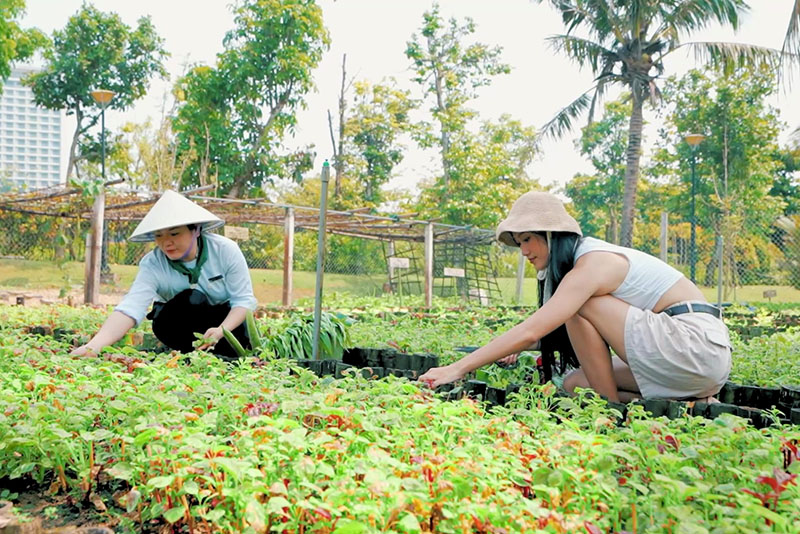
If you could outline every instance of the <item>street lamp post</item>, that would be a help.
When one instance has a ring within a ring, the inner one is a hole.
[[[698,145],[702,142],[705,137],[703,134],[692,133],[685,135],[685,139],[691,148],[691,198],[690,202],[691,220],[690,245],[690,280],[696,284],[696,262],[697,258],[696,239],[696,203],[695,199],[696,193],[696,154]]]
[[[105,110],[111,102],[115,94],[112,90],[98,89],[91,92],[91,95],[94,100],[101,108],[101,175],[104,184],[106,180],[105,163],[105,154],[106,150],[105,137],[105,123],[104,118]],[[104,219],[103,224],[103,233],[101,263],[101,274],[106,276],[110,274],[110,270],[108,264],[108,239],[107,224]]]

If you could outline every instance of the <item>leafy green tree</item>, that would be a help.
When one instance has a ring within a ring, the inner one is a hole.
[[[189,162],[181,177],[181,186],[202,186],[218,182],[229,187],[236,171],[233,165],[239,161],[240,155],[237,150],[237,142],[231,134],[233,127],[228,105],[228,84],[218,70],[207,66],[196,66],[179,79],[175,87],[178,109],[173,121],[172,127],[175,132],[177,149],[179,155]]]
[[[789,283],[794,287],[800,289],[800,215],[795,214],[778,218],[777,225],[781,232],[781,238],[782,244],[786,251],[785,256],[785,266],[789,274],[788,279]]]
[[[215,176],[223,192],[238,197],[278,176],[297,176],[310,166],[312,155],[308,149],[294,154],[281,153],[283,137],[295,127],[297,110],[304,105],[304,97],[314,87],[312,74],[329,42],[327,30],[323,27],[322,12],[313,0],[245,0],[234,8],[235,28],[229,31],[224,38],[224,51],[218,55],[216,67],[196,67],[180,80],[178,86],[183,100],[174,124],[177,133],[180,152],[193,151],[197,156],[184,177],[185,182],[203,174]]]
[[[106,132],[106,166],[110,175],[124,176],[131,186],[157,191],[180,188],[179,179],[187,164],[186,158],[179,158],[176,152],[174,138],[171,129],[171,120],[165,115],[156,128],[150,118],[142,123],[127,122],[118,131]],[[85,173],[95,176],[100,176],[101,154],[101,139],[98,132],[97,135],[87,135],[83,143],[85,154]]]
[[[582,67],[589,67],[595,77],[596,84],[559,112],[544,128],[544,133],[559,136],[571,129],[574,119],[588,109],[590,123],[596,102],[613,85],[620,86],[631,93],[631,100],[621,234],[621,245],[632,246],[634,215],[642,145],[643,105],[648,98],[655,102],[661,96],[656,82],[666,68],[665,58],[678,49],[687,48],[695,53],[698,59],[713,66],[755,65],[766,61],[774,66],[778,64],[781,56],[779,51],[745,44],[714,42],[681,42],[682,38],[715,23],[738,28],[741,14],[749,8],[744,0],[640,0],[628,2],[609,2],[605,0],[546,0],[561,13],[568,33],[548,38],[554,49],[564,53]]]
[[[597,172],[592,176],[578,175],[565,185],[565,192],[572,200],[581,227],[586,235],[601,235],[610,242],[619,243],[619,225],[621,218],[626,149],[628,140],[627,122],[630,115],[630,103],[622,100],[618,100],[606,104],[604,114],[601,120],[590,124],[583,128],[579,143],[581,154],[588,157]]]
[[[107,89],[116,93],[109,107],[115,110],[125,110],[146,93],[152,75],[167,75],[162,63],[168,54],[163,48],[163,39],[159,37],[149,17],[140,18],[135,29],[125,25],[117,13],[104,13],[89,4],[84,4],[78,12],[70,18],[63,30],[55,31],[53,35],[53,46],[44,52],[46,64],[42,72],[32,74],[23,82],[31,87],[37,105],[56,110],[66,109],[67,115],[75,115],[76,126],[70,148],[67,178],[71,177],[78,163],[85,155],[79,146],[82,138],[99,120],[101,111],[90,94],[93,89]]]
[[[691,181],[691,149],[683,139],[689,132],[703,132],[707,137],[696,147],[697,213],[700,257],[711,257],[714,244],[714,235],[721,234],[724,240],[726,258],[731,270],[726,275],[726,286],[738,285],[738,272],[766,272],[774,258],[770,229],[784,207],[781,198],[770,195],[779,163],[775,157],[777,150],[776,140],[781,126],[776,110],[766,104],[765,100],[775,89],[775,74],[767,66],[759,68],[740,68],[732,75],[694,70],[682,78],[669,80],[663,93],[671,109],[664,134],[668,146],[663,149],[658,159],[668,165],[671,161],[674,180],[681,185],[680,209],[689,221]]]
[[[800,146],[788,147],[778,149],[774,156],[777,163],[773,185],[769,195],[782,198],[785,204],[784,213],[787,216],[796,214],[800,214],[800,172]]]
[[[352,115],[346,120],[344,129],[345,143],[344,163],[349,175],[362,186],[362,197],[368,205],[378,205],[383,199],[380,187],[390,180],[394,168],[402,160],[404,147],[398,142],[401,135],[413,129],[409,119],[409,114],[417,105],[408,92],[396,88],[392,85],[374,84],[364,81],[354,83],[355,92]]]
[[[500,62],[501,47],[491,48],[481,43],[463,44],[476,30],[472,20],[468,19],[461,25],[455,18],[446,23],[440,15],[438,3],[423,15],[423,25],[419,35],[414,34],[411,41],[407,43],[406,55],[413,63],[414,74],[413,81],[422,86],[426,98],[432,101],[431,112],[439,130],[434,134],[434,127],[423,128],[417,137],[422,147],[427,148],[439,145],[443,169],[442,190],[446,193],[454,176],[454,145],[464,142],[455,139],[463,132],[469,120],[475,116],[475,112],[464,105],[476,96],[478,88],[489,85],[493,76],[510,72],[509,66]]]
[[[538,186],[527,174],[526,169],[536,154],[536,133],[533,128],[524,126],[519,122],[504,114],[497,123],[486,121],[476,135],[464,130],[455,138],[451,150],[451,180],[449,184],[435,179],[423,186],[418,208],[424,218],[437,218],[445,223],[457,225],[471,225],[484,228],[493,228],[521,192],[533,189]]]
[[[39,29],[24,29],[20,27],[18,20],[25,14],[25,0],[0,0],[0,94],[2,94],[2,82],[11,74],[11,64],[18,61],[24,61],[28,59],[39,49],[49,45],[49,40]]]

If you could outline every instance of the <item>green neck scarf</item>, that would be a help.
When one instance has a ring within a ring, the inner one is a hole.
[[[205,243],[205,238],[201,233],[196,242],[198,247],[195,266],[192,268],[187,267],[183,261],[179,260],[172,260],[167,257],[168,262],[171,268],[180,273],[188,276],[190,284],[194,285],[198,282],[202,266],[208,260],[208,252]]]

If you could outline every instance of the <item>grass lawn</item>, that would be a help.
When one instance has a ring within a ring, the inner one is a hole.
[[[69,262],[61,267],[52,262],[8,259],[0,259],[0,290],[31,291],[38,289],[72,289],[83,286],[84,263]],[[324,278],[324,293],[348,293],[356,295],[371,296],[380,295],[385,278],[381,275],[360,275],[326,274]],[[281,302],[283,272],[279,270],[251,269],[254,291],[259,302],[263,304],[277,303]],[[763,286],[759,285],[736,288],[736,302],[766,302],[762,292],[773,288],[778,293],[771,302],[784,303],[800,302],[800,290],[787,286]],[[124,293],[134,280],[137,270],[137,266],[111,265],[111,271],[119,277],[116,286],[102,286],[103,293]],[[293,295],[295,299],[314,296],[315,272],[295,271],[293,279]],[[497,282],[505,301],[513,302],[515,291],[516,278],[498,278]],[[536,280],[530,277],[525,280],[523,288],[523,304],[533,304],[536,298]],[[704,286],[703,291],[710,303],[717,301],[717,288]],[[733,293],[723,297],[724,301],[733,301]]]

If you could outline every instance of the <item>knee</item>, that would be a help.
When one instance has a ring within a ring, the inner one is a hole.
[[[574,394],[577,387],[584,388],[589,388],[590,386],[584,373],[581,369],[577,369],[570,372],[565,378],[563,384],[564,389],[570,394]]]
[[[576,316],[582,318],[587,319],[595,314],[604,301],[605,294],[604,296],[594,297],[590,297],[578,310]]]

